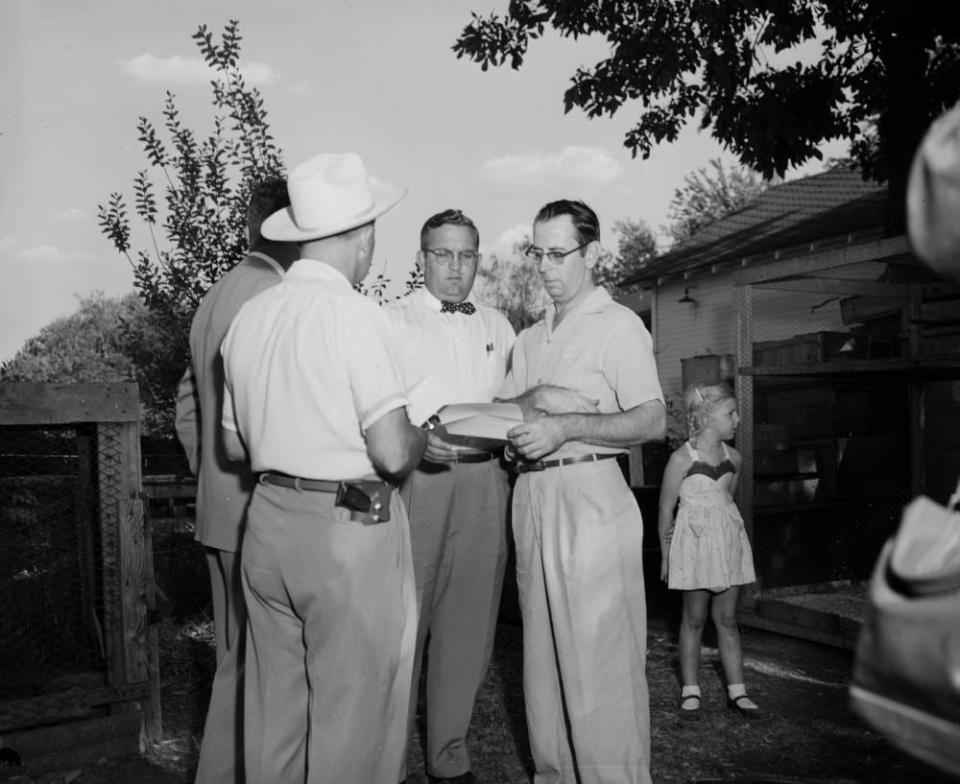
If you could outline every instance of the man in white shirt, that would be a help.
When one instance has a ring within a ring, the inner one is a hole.
[[[426,769],[430,782],[474,782],[465,741],[475,699],[490,660],[499,606],[506,553],[507,480],[500,459],[500,450],[487,451],[451,445],[434,431],[429,433],[423,462],[406,480],[401,492],[409,514],[420,618],[409,719],[411,735],[414,727],[420,667],[427,638],[426,713],[427,740]],[[447,210],[430,217],[422,227],[417,258],[424,274],[424,288],[386,306],[396,331],[408,386],[428,387],[445,404],[490,401],[504,378],[515,333],[506,318],[494,309],[469,299],[480,259],[478,232],[473,222],[459,210]]]
[[[223,343],[225,390],[222,422],[227,453],[235,459],[247,459],[259,479],[250,502],[242,551],[242,576],[248,616],[244,702],[246,784],[275,784],[279,782],[395,784],[406,752],[406,721],[416,635],[416,597],[406,512],[392,485],[419,462],[425,443],[424,431],[409,424],[405,388],[395,363],[389,322],[377,304],[353,290],[369,271],[374,245],[374,220],[404,197],[404,189],[371,181],[358,155],[348,153],[318,155],[292,171],[287,182],[292,205],[264,221],[262,235],[275,240],[300,242],[300,256],[280,282],[246,303],[234,320]]]
[[[511,503],[524,638],[524,697],[536,784],[650,784],[650,720],[646,675],[646,614],[642,557],[643,523],[638,506],[615,458],[632,445],[664,437],[666,416],[650,335],[637,315],[616,302],[594,282],[593,271],[601,254],[599,221],[594,211],[581,201],[559,200],[541,207],[533,223],[533,242],[525,254],[536,263],[552,304],[541,321],[520,333],[514,347],[511,369],[499,395],[539,412],[508,432],[519,473]]]

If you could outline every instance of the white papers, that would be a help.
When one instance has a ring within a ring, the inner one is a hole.
[[[507,443],[507,432],[523,421],[523,416],[519,405],[512,403],[463,403],[444,406],[437,411],[437,415],[446,433],[444,440],[450,443],[480,449],[492,449]]]
[[[414,426],[420,426],[446,404],[453,396],[452,391],[445,385],[429,373],[408,389],[407,396],[409,403],[407,410],[410,421]]]

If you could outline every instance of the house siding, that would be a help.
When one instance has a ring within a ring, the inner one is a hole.
[[[666,283],[649,294],[656,301],[653,310],[653,338],[662,388],[667,397],[682,395],[682,359],[713,354],[734,354],[736,345],[735,290],[731,273],[719,273],[693,282]],[[838,300],[824,302],[830,297],[803,295],[782,291],[755,291],[754,295],[753,328],[753,341],[784,340],[799,335],[822,331],[849,331],[849,326],[843,325]],[[696,304],[678,302],[686,290]]]
[[[722,275],[683,285],[667,284],[655,290],[656,306],[654,310],[653,336],[662,389],[668,398],[682,394],[681,359],[702,355],[733,353],[735,344],[734,291],[731,275]],[[688,289],[689,296],[695,300],[695,304],[677,302]]]

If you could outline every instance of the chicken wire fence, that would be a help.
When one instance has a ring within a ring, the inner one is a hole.
[[[104,616],[107,567],[98,555],[104,550],[98,515],[101,493],[116,492],[108,474],[97,479],[98,451],[95,425],[62,427],[6,426],[0,429],[0,611],[0,700],[30,697],[67,688],[73,680],[102,680],[107,666],[103,646],[103,626],[113,620]],[[105,448],[110,450],[111,439],[104,439]]]
[[[753,539],[761,585],[770,587],[867,578],[884,542],[895,531],[904,505],[921,489],[936,494],[955,485],[960,456],[958,424],[960,328],[942,313],[957,302],[907,285],[886,285],[898,268],[885,262],[861,262],[819,270],[815,278],[798,276],[742,286],[738,290],[740,322],[741,367],[750,366],[740,377],[742,410],[745,396],[751,442]]]

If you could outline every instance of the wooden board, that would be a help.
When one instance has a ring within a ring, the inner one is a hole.
[[[137,756],[140,752],[140,743],[142,716],[138,711],[84,720],[0,735],[0,747],[8,747],[16,750],[25,766],[64,766],[95,762],[103,758],[119,758]]]
[[[139,417],[139,404],[138,387],[137,383],[97,383],[51,384],[20,382],[0,383],[0,425],[41,425],[68,424],[86,422],[137,422]]]
[[[863,585],[841,580],[842,583],[815,584],[754,592],[748,605],[740,610],[737,618],[744,625],[851,650],[855,649],[867,601]]]

